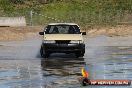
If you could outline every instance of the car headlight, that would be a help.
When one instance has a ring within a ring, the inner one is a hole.
[[[80,43],[84,43],[80,40],[71,40],[70,43],[75,43],[79,44]]]
[[[53,40],[45,40],[42,42],[47,43],[55,43],[55,41]]]

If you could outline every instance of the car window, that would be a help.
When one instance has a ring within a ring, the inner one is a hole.
[[[45,33],[48,34],[79,34],[80,32],[80,30],[78,26],[76,25],[50,25],[48,26],[47,27]]]

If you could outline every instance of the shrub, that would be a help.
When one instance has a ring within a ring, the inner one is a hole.
[[[12,3],[17,4],[24,4],[24,0],[10,0]]]

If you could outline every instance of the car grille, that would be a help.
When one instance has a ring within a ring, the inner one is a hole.
[[[56,40],[56,43],[59,44],[69,44],[70,42],[70,40]]]

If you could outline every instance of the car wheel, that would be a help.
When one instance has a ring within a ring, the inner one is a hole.
[[[42,46],[41,45],[40,53],[41,57],[46,58],[48,58],[50,54],[51,53],[46,52]]]
[[[77,58],[82,57],[84,56],[84,52],[82,51],[80,52],[76,52],[75,54]]]
[[[82,55],[78,52],[75,53],[76,57],[77,58],[78,58]]]
[[[47,54],[44,54],[44,58],[48,58],[49,57],[49,53],[45,53]]]
[[[40,52],[41,57],[44,57],[43,51],[43,47],[41,45]]]
[[[82,53],[81,52],[80,57],[83,57],[84,55],[84,53]]]

